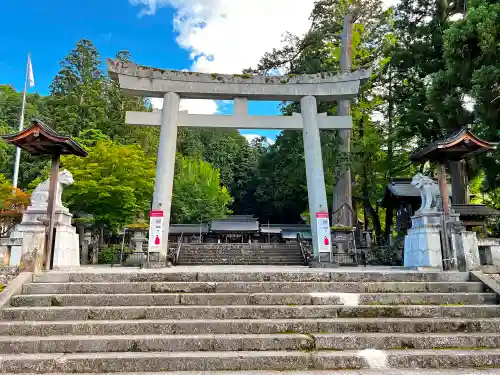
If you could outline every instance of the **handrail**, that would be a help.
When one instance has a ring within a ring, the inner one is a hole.
[[[299,249],[303,258],[305,263],[308,264],[309,262],[309,258],[306,253],[304,247],[304,245],[301,239],[300,233],[297,233],[297,240],[299,247]]]
[[[177,265],[180,254],[181,249],[183,241],[183,233],[181,233],[177,247],[176,253],[174,261],[174,265]]]

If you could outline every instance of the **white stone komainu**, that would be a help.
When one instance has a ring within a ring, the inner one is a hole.
[[[420,209],[415,212],[417,213],[434,209],[435,211],[437,204],[437,197],[439,194],[439,188],[437,184],[431,178],[420,173],[417,173],[413,178],[411,184],[413,186],[420,189],[421,199],[421,205]]]
[[[49,191],[49,187],[50,179],[47,179],[38,185],[33,192],[31,196],[31,203],[30,208],[38,210],[42,209],[46,210],[48,205]],[[72,174],[67,170],[63,170],[58,174],[58,178],[57,189],[55,196],[55,210],[61,209],[67,211],[68,209],[62,205],[62,195],[63,187],[75,183]]]

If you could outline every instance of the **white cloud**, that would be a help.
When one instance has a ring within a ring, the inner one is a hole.
[[[180,103],[180,110],[182,111],[186,110],[192,114],[213,114],[219,112],[219,109],[216,101],[211,100],[195,99],[182,99]],[[163,98],[151,98],[151,102],[153,109],[158,110],[162,109],[163,105]]]
[[[259,138],[262,136],[258,134],[242,134],[247,140],[249,143],[254,139]],[[275,141],[269,138],[266,138],[266,140],[269,145],[273,145],[275,142]]]
[[[154,15],[159,7],[171,7],[175,9],[174,30],[177,34],[176,40],[180,47],[190,51],[192,63],[191,70],[208,73],[214,72],[231,74],[240,73],[244,68],[255,67],[264,53],[281,46],[282,37],[285,32],[289,32],[299,35],[306,33],[310,26],[309,18],[315,0],[295,0],[292,7],[289,0],[213,0],[128,0],[133,5],[141,6],[140,16],[149,15]],[[214,114],[217,107],[216,103],[210,105],[193,101],[188,105],[196,113],[206,113],[201,111],[212,109]]]

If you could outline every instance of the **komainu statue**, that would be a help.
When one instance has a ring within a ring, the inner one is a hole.
[[[47,180],[39,184],[33,192],[31,196],[31,208],[38,209],[46,209],[48,204],[49,188],[50,179]],[[58,177],[57,190],[55,197],[55,210],[64,208],[62,201],[62,193],[64,185],[70,185],[74,183],[74,180],[72,175],[68,170],[64,170],[59,173]]]
[[[437,197],[439,194],[439,189],[437,184],[431,178],[420,173],[417,173],[413,178],[411,184],[413,186],[420,189],[421,197],[421,208],[415,213],[419,213],[433,209],[436,209],[437,205]]]

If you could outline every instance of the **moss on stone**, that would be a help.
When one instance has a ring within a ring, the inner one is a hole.
[[[233,77],[235,77],[245,79],[251,79],[253,76],[250,74],[234,74]]]
[[[50,306],[56,306],[54,307],[62,306],[62,304],[60,300],[56,297],[51,297],[50,304]]]

